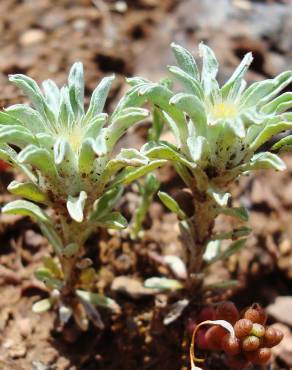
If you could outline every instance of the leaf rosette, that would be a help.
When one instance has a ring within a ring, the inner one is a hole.
[[[111,116],[106,115],[103,111],[114,77],[104,77],[92,94],[88,110],[84,109],[84,80],[82,63],[75,63],[70,70],[67,85],[60,88],[51,80],[44,81],[41,89],[33,79],[21,74],[9,76],[10,81],[20,88],[27,97],[31,100],[33,107],[21,104],[11,106],[0,113],[0,158],[20,169],[27,175],[28,181],[24,183],[14,182],[8,187],[11,192],[26,199],[51,206],[65,217],[69,217],[76,223],[88,222],[91,226],[100,226],[118,228],[124,228],[127,224],[123,216],[112,210],[121,193],[121,186],[131,178],[134,180],[162,164],[163,160],[152,161],[145,155],[134,149],[123,149],[116,155],[112,154],[116,144],[130,126],[148,117],[148,111],[138,107],[118,106]],[[26,211],[20,210],[24,214],[35,214],[35,218],[40,220],[33,206],[25,202]],[[19,203],[4,207],[3,211],[20,213]],[[114,183],[117,172],[119,175],[120,182]],[[100,204],[107,208],[100,209]],[[106,194],[105,199],[101,198]]]
[[[292,71],[285,71],[275,78],[253,83],[248,88],[244,76],[253,59],[251,53],[246,54],[241,62],[227,82],[221,87],[216,79],[219,65],[214,53],[209,47],[201,43],[199,47],[199,53],[202,58],[202,70],[200,71],[194,58],[188,50],[176,44],[171,44],[178,66],[170,66],[169,71],[172,75],[183,87],[183,92],[175,92],[164,83],[156,83],[140,78],[129,78],[129,83],[133,86],[132,93],[137,95],[136,105],[148,100],[155,106],[155,110],[159,109],[160,115],[173,132],[177,142],[177,146],[172,146],[168,143],[148,143],[144,148],[144,153],[149,155],[153,158],[163,158],[172,159],[180,168],[180,173],[188,186],[190,185],[189,173],[195,177],[199,185],[207,186],[211,182],[222,187],[242,173],[259,169],[274,168],[282,171],[285,167],[284,162],[273,152],[289,146],[292,142],[291,137],[278,141],[271,152],[261,149],[272,137],[292,127],[292,114],[286,111],[292,107],[292,92],[279,93],[292,82]]]

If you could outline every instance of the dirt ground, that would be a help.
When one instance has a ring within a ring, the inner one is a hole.
[[[196,55],[198,42],[203,40],[213,47],[221,63],[219,79],[223,81],[247,50],[253,51],[255,59],[248,77],[249,82],[273,76],[292,66],[292,2],[288,0],[215,0],[129,0],[125,1],[79,0],[0,0],[0,107],[23,101],[23,97],[7,80],[7,74],[26,73],[40,82],[47,78],[55,79],[58,84],[64,83],[71,64],[79,59],[85,65],[87,98],[103,75],[115,73],[116,78],[107,109],[111,110],[118,98],[127,89],[123,77],[141,74],[154,80],[167,76],[166,66],[173,61],[169,48],[170,42],[175,41],[189,47]],[[163,325],[163,319],[178,296],[174,293],[157,295],[145,294],[139,283],[148,277],[161,275],[172,276],[168,270],[153,259],[156,254],[182,254],[176,217],[165,210],[156,198],[145,224],[145,235],[142,241],[132,241],[123,233],[114,232],[95,235],[89,240],[91,257],[100,273],[98,288],[117,300],[123,308],[122,315],[110,317],[107,312],[101,312],[107,328],[101,332],[93,328],[83,334],[71,323],[62,330],[56,324],[55,312],[38,315],[31,312],[32,303],[47,295],[46,288],[32,276],[50,248],[34,223],[27,218],[0,215],[0,370],[94,369],[101,370],[189,370],[188,353],[189,334],[186,329],[189,318],[196,313],[187,310],[183,316],[168,326]],[[256,301],[268,308],[270,323],[277,322],[285,334],[285,339],[275,350],[271,370],[292,369],[292,157],[288,154],[283,157],[289,169],[283,173],[267,172],[244,178],[231,189],[237,203],[243,203],[250,211],[250,225],[254,230],[244,250],[224,263],[218,263],[210,272],[209,283],[227,278],[238,279],[240,284],[235,290],[207,298],[210,302],[226,297],[234,300],[241,309]],[[173,194],[182,186],[171,167],[167,166],[158,173],[163,189]],[[140,146],[145,140],[146,125],[135,129],[122,141],[121,146]],[[0,174],[0,206],[13,198],[5,190],[7,185],[17,175],[10,170]],[[121,205],[125,214],[129,219],[138,199],[133,186]],[[212,356],[206,363],[207,369],[227,369],[220,357]],[[220,223],[230,223],[230,219],[220,219]]]

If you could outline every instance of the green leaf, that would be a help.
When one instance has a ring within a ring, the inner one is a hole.
[[[209,160],[210,156],[210,146],[208,140],[204,137],[202,136],[190,135],[187,141],[188,146],[191,157],[194,162],[205,162]]]
[[[263,113],[270,114],[279,114],[284,112],[287,110],[292,108],[292,92],[286,92],[268,103],[269,104],[264,105],[261,110]]]
[[[106,128],[102,130],[100,134],[93,143],[94,143],[93,148],[98,158],[104,156],[109,153],[109,149],[107,143]]]
[[[148,158],[135,149],[122,149],[121,152],[116,158],[109,161],[106,166],[103,174],[104,178],[108,179],[114,175],[120,170],[125,167],[139,167],[147,165],[150,162]]]
[[[188,161],[180,152],[178,152],[166,144],[162,143],[159,144],[161,145],[156,145],[148,150],[145,148],[144,154],[149,158],[154,159],[163,159],[170,160],[174,162],[179,162],[181,163],[192,170],[195,166],[192,162]]]
[[[16,160],[15,162],[16,156],[16,152],[6,144],[1,144],[0,142],[0,159],[5,162],[14,165],[16,165]],[[10,148],[12,152],[11,154],[11,151],[10,153],[8,148]]]
[[[261,105],[265,104],[276,96],[286,87],[292,82],[292,71],[288,70],[281,73],[273,79],[271,80],[273,83],[273,87],[270,93],[266,95],[261,99],[260,103]]]
[[[261,130],[257,137],[255,139],[250,145],[250,149],[254,151],[257,149],[275,135],[276,135],[281,132],[292,128],[292,122],[278,121],[282,118],[280,117],[275,120],[276,121],[273,120],[265,126],[263,130]]]
[[[67,205],[67,209],[72,219],[77,222],[80,223],[83,221],[84,217],[83,211],[85,206],[86,198],[87,200],[87,194],[85,191],[81,191],[78,197],[75,197],[69,196],[66,205]]]
[[[37,279],[41,280],[46,278],[50,278],[54,277],[53,273],[49,268],[45,267],[39,267],[34,273]]]
[[[268,152],[262,152],[254,155],[251,159],[250,163],[246,165],[246,169],[249,170],[270,169],[275,169],[281,171],[285,170],[286,166],[284,162],[275,154]]]
[[[34,135],[30,133],[30,131],[26,129],[26,128],[19,125],[10,125],[8,126],[4,125],[0,125],[0,143],[3,142],[5,143],[14,145],[20,147],[18,148],[22,148],[29,144],[33,144],[36,143],[36,139]]]
[[[95,144],[93,139],[92,138],[88,138],[82,142],[80,149],[78,160],[78,167],[81,174],[88,174],[93,168],[93,163],[97,156],[97,155],[94,148],[95,148]]]
[[[217,259],[220,253],[221,247],[221,241],[219,240],[211,240],[211,241],[207,243],[203,257],[203,260],[209,263]]]
[[[252,53],[247,53],[244,57],[241,62],[235,70],[231,77],[229,79],[224,85],[222,88],[222,94],[226,97],[228,96],[229,92],[233,90],[233,89],[236,84],[240,86],[244,75],[248,69],[253,60]]]
[[[55,121],[55,116],[48,104],[46,102],[42,94],[40,89],[35,81],[29,77],[22,74],[9,75],[9,81],[10,81],[20,88],[21,88],[25,95],[27,95],[31,100],[34,106],[43,117],[47,119],[49,124]]]
[[[47,202],[47,198],[45,194],[40,190],[38,186],[33,183],[25,182],[27,183],[21,183],[17,181],[12,181],[9,185],[7,189],[10,193],[14,194],[33,201],[41,203],[45,203]]]
[[[147,195],[151,195],[151,196],[155,193],[156,193],[160,186],[160,183],[155,174],[150,173],[146,175],[144,185],[141,190],[143,194]]]
[[[101,113],[96,116],[89,122],[87,124],[84,128],[83,140],[87,138],[91,138],[95,139],[100,133],[102,128],[106,122],[108,118],[108,115],[104,113]]]
[[[74,149],[65,138],[59,137],[54,144],[53,148],[54,154],[54,162],[57,167],[58,172],[65,178],[69,178],[72,176],[76,176],[76,155]]]
[[[123,187],[119,186],[108,191],[101,197],[97,200],[94,206],[94,210],[92,213],[90,218],[93,220],[98,220],[103,217],[107,215],[115,206],[120,199],[123,193]]]
[[[115,144],[124,134],[129,127],[138,122],[148,117],[149,113],[146,109],[129,107],[124,109],[117,115],[115,117],[108,127],[107,126],[106,135],[107,145],[109,149],[112,149]]]
[[[154,174],[148,173],[145,177],[143,182],[143,178],[138,184],[139,188],[140,199],[138,204],[134,212],[131,222],[130,231],[130,235],[133,240],[137,239],[142,232],[143,228],[143,224],[144,222],[150,206],[153,200],[154,195],[159,190],[160,183]]]
[[[2,212],[4,213],[11,214],[17,214],[31,217],[42,223],[50,225],[51,224],[51,220],[50,219],[42,209],[38,206],[28,201],[22,200],[17,200],[9,203],[2,208]]]
[[[102,227],[107,228],[119,230],[125,229],[128,225],[128,223],[126,219],[118,212],[111,212],[102,217],[97,220],[98,225]]]
[[[272,146],[271,150],[275,151],[279,151],[281,152],[287,150],[291,150],[292,146],[292,135],[290,135],[283,138],[277,142]]]
[[[51,154],[48,150],[41,148],[36,147],[38,146],[33,145],[29,145],[19,153],[17,158],[20,163],[27,163],[40,170],[40,171],[44,176],[48,176],[52,179],[58,179],[58,174],[53,158]]]
[[[39,112],[35,110],[28,106],[21,104],[17,104],[7,108],[5,111],[9,116],[13,118],[16,122],[21,124],[34,134],[39,133],[46,130],[46,124],[43,118]]]
[[[112,115],[112,120],[114,120],[120,113],[120,112],[126,108],[133,107],[137,107],[142,106],[146,102],[146,98],[145,96],[141,96],[140,91],[141,87],[144,85],[148,85],[149,81],[144,81],[146,82],[139,83],[129,90],[125,95],[120,101],[117,106]],[[127,82],[131,84],[132,79],[127,79]]]
[[[215,234],[212,236],[211,240],[214,241],[218,240],[237,239],[237,238],[249,235],[252,231],[253,230],[247,227],[240,227],[242,228],[235,229],[231,231],[223,233]]]
[[[115,180],[111,183],[109,188],[112,188],[122,184],[125,185],[129,184],[134,181],[150,172],[168,162],[165,160],[154,160],[149,164],[140,167],[136,169],[132,167],[128,167],[123,170],[120,174],[116,176]]]
[[[287,71],[282,73],[275,78],[262,81],[252,84],[244,93],[242,97],[242,105],[246,108],[253,106],[257,101],[261,105],[265,105],[282,90],[292,81],[292,71]]]
[[[7,145],[7,147],[4,143],[3,147],[0,143],[0,158],[9,164],[21,170],[26,177],[33,183],[37,183],[38,179],[32,171],[30,166],[25,165],[21,164],[17,161],[17,154],[12,148]]]
[[[109,76],[111,77],[106,77],[102,79],[102,80],[96,88],[93,93],[91,98],[89,107],[85,116],[83,120],[83,123],[87,123],[92,120],[95,116],[99,114],[103,111],[106,100],[111,87],[112,83],[114,79],[114,76]]]
[[[53,81],[49,79],[42,82],[42,85],[45,97],[45,100],[47,104],[53,113],[55,117],[56,121],[57,120],[59,112],[60,100],[60,90],[59,88],[54,81]]]
[[[58,123],[59,123],[66,128],[71,128],[71,127],[74,122],[74,114],[73,109],[71,105],[69,93],[69,90],[67,86],[63,86],[61,89],[60,94],[60,106],[58,118]]]
[[[153,114],[152,127],[149,129],[148,134],[148,140],[151,141],[155,141],[157,142],[159,140],[163,130],[164,124],[164,118],[162,113],[160,109],[156,107],[155,106],[153,110]]]
[[[186,263],[180,257],[173,255],[164,255],[162,258],[163,263],[165,263],[165,265],[169,267],[169,268],[172,272],[178,279],[183,279],[184,281],[187,277],[187,270]]]
[[[194,95],[187,94],[183,93],[179,93],[172,97],[169,102],[172,105],[174,105],[178,108],[188,114],[194,124],[197,131],[199,135],[204,134],[205,130],[206,130],[207,120],[205,109],[201,101]]]
[[[200,43],[199,48],[199,52],[202,58],[203,58],[202,77],[201,76],[203,87],[204,85],[204,92],[208,97],[211,93],[213,89],[213,82],[216,78],[218,71],[219,65],[214,53],[209,47],[202,43]]]
[[[44,256],[43,259],[44,268],[49,269],[53,277],[60,278],[62,277],[62,272],[60,266],[55,260],[55,259],[50,256]]]
[[[208,284],[204,285],[204,291],[217,290],[224,290],[231,289],[235,288],[239,286],[239,281],[237,280],[225,280],[223,281],[211,284]]]
[[[204,93],[201,85],[199,81],[193,78],[185,72],[179,68],[174,66],[170,66],[168,69],[171,74],[176,77],[176,78],[182,85],[185,89],[187,93],[192,94],[193,94],[198,98],[203,100],[204,96]]]
[[[63,282],[59,279],[55,278],[51,270],[45,267],[42,267],[35,271],[35,275],[37,279],[41,281],[47,286],[50,288],[56,289],[60,290],[62,288],[63,284]]]
[[[79,245],[75,243],[72,243],[68,245],[63,249],[62,254],[67,257],[71,257],[76,254],[78,253],[79,249]]]
[[[81,62],[78,62],[73,64],[70,71],[68,79],[69,90],[70,102],[76,117],[79,118],[84,114],[84,79],[83,66]]]
[[[44,106],[45,104],[41,91],[35,81],[29,77],[22,74],[17,74],[13,75],[9,75],[9,81],[15,84],[16,86],[20,87],[23,91],[31,100],[36,109],[41,113],[45,114]]]
[[[52,305],[51,300],[48,298],[41,300],[33,304],[32,309],[33,312],[36,313],[42,313],[47,311],[51,309]]]
[[[70,146],[67,140],[61,137],[57,139],[54,145],[54,161],[56,165],[60,165],[64,160],[67,154],[70,150]]]
[[[112,299],[103,295],[82,290],[77,290],[76,293],[80,298],[90,303],[95,306],[98,306],[106,308],[116,313],[119,313],[121,309],[120,308],[118,304]]]
[[[249,218],[249,214],[246,208],[244,207],[236,207],[232,208],[221,208],[217,211],[220,213],[234,217],[246,222]]]
[[[3,111],[0,111],[0,124],[3,125],[9,126],[12,125],[20,125],[20,122],[18,122],[11,116],[7,113]]]
[[[181,136],[177,123],[173,120],[171,116],[169,116],[166,112],[162,111],[162,115],[166,123],[169,127],[173,134],[177,147],[182,148],[180,147],[184,146],[181,141]],[[184,139],[187,140],[187,139],[188,138]]]
[[[171,98],[172,98],[173,94],[170,90],[163,85],[157,84],[152,84],[150,83],[141,87],[138,93],[143,96],[147,97],[151,103],[157,106],[170,116],[176,126],[180,141],[183,146],[188,136],[187,127],[185,117],[182,111],[169,103]]]
[[[120,161],[130,166],[138,166],[145,165],[149,163],[149,159],[143,154],[141,153],[136,149],[126,149],[122,148],[120,152],[116,157],[115,160]]]
[[[40,223],[40,228],[42,232],[54,249],[57,255],[62,256],[63,254],[63,246],[62,242],[60,238],[54,229],[53,226],[42,223]]]
[[[162,202],[170,211],[175,213],[182,220],[187,218],[186,214],[183,211],[180,207],[178,203],[170,196],[167,193],[160,191],[158,192],[158,196]]]
[[[132,77],[126,78],[127,83],[132,87],[139,86],[137,85],[142,85],[149,82],[150,81],[144,78],[139,76],[134,76],[136,77]]]
[[[215,200],[218,205],[222,207],[226,207],[231,196],[231,194],[226,192],[222,192],[221,190],[211,187],[209,187],[207,191],[208,194]]]
[[[40,133],[36,134],[36,136],[38,147],[41,147],[48,150],[49,152],[53,154],[53,149],[55,142],[55,137],[51,134],[46,132],[44,133]]]
[[[171,46],[177,62],[181,69],[195,79],[199,80],[200,77],[198,68],[194,58],[190,52],[186,49],[181,46],[174,43],[172,43]]]
[[[227,119],[225,124],[234,134],[235,135],[240,138],[244,138],[246,135],[245,126],[243,120],[239,117],[240,118],[229,120]]]
[[[178,281],[179,280],[165,278],[163,277],[154,277],[147,279],[144,281],[144,285],[146,288],[153,289],[160,291],[174,291],[178,290],[183,289],[183,284]]]
[[[246,242],[246,239],[240,239],[230,244],[216,259],[217,260],[225,260],[241,250],[244,246]]]

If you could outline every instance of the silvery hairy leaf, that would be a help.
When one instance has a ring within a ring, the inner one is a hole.
[[[275,169],[281,171],[287,168],[284,162],[275,154],[269,152],[265,152],[263,153],[258,153],[254,155],[251,159],[250,163],[246,165],[246,169],[248,170],[267,169]]]
[[[98,220],[102,218],[112,211],[112,210],[120,199],[122,195],[123,191],[123,187],[119,186],[108,191],[101,197],[95,203],[93,211],[90,217],[94,220]]]
[[[259,148],[274,136],[291,128],[292,117],[290,113],[285,113],[292,105],[292,93],[286,93],[276,97],[292,80],[292,71],[283,72],[275,78],[255,83],[247,87],[244,76],[253,59],[251,53],[247,53],[226,83],[221,87],[216,80],[219,65],[214,52],[206,45],[201,43],[199,47],[199,53],[202,58],[202,68],[201,73],[192,55],[187,49],[172,43],[172,47],[178,66],[169,66],[169,71],[183,87],[182,91],[174,93],[171,88],[167,88],[161,83],[156,83],[142,79],[134,78],[132,97],[137,96],[135,102],[141,105],[145,102],[139,101],[138,96],[144,96],[154,107],[158,107],[166,123],[173,132],[180,153],[191,162],[194,162],[196,170],[191,171],[190,177],[197,173],[196,181],[200,182],[198,168],[209,177],[215,178],[214,184],[222,184],[227,183],[245,171],[245,164],[251,169],[256,169],[256,165],[252,168],[247,164]],[[183,164],[178,164],[181,156],[169,158],[173,162],[184,182],[190,186],[191,182]],[[161,159],[163,154],[169,157],[168,153],[161,151]],[[279,170],[285,167],[277,166]]]
[[[11,214],[17,214],[26,216],[30,216],[34,218],[38,221],[45,224],[51,224],[51,220],[49,218],[42,209],[38,206],[28,201],[24,200],[16,200],[9,203],[2,208],[2,212],[4,213]]]
[[[291,150],[292,146],[292,135],[289,135],[285,137],[277,142],[277,143],[272,146],[271,150],[276,151],[280,151]]]
[[[12,181],[9,185],[7,189],[10,193],[20,196],[29,200],[34,201],[38,203],[46,203],[47,199],[46,194],[44,194],[36,184],[28,182],[24,183],[21,183],[17,181]]]
[[[192,77],[196,79],[199,79],[199,71],[195,60],[193,56],[188,50],[177,44],[173,43],[172,42],[171,47],[172,49],[178,64],[183,71]]]
[[[67,208],[70,215],[73,220],[79,223],[83,222],[84,217],[84,213],[83,213],[87,197],[87,195],[85,191],[81,191],[78,197],[75,197],[69,196],[67,202]]]
[[[109,183],[118,182],[115,178],[116,173],[126,167],[127,172],[122,172],[118,180],[121,184],[130,182],[149,172],[164,162],[153,161],[137,150],[131,149],[125,149],[117,154],[112,154],[116,143],[129,127],[147,117],[149,113],[147,110],[129,102],[131,91],[120,102],[112,115],[108,116],[103,111],[114,77],[110,76],[103,79],[93,92],[88,109],[84,109],[84,77],[82,64],[78,61],[72,67],[69,73],[67,85],[60,88],[51,80],[44,81],[41,89],[35,81],[29,77],[20,74],[10,76],[10,81],[19,87],[31,99],[33,107],[21,104],[17,104],[7,108],[4,112],[0,112],[0,157],[24,171],[32,183],[21,185],[12,184],[10,190],[19,195],[38,202],[45,202],[48,198],[51,206],[67,203],[67,213],[78,223],[83,222],[90,215],[83,212],[92,213],[92,206],[85,209],[86,198],[90,198],[93,205],[95,200],[100,198],[109,187]],[[14,152],[10,145],[17,146],[18,150]],[[119,228],[125,222],[121,220]],[[140,80],[140,84],[147,80]]]

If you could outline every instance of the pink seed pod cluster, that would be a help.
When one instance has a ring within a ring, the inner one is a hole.
[[[266,326],[267,316],[264,310],[259,304],[255,303],[244,311],[241,316],[233,302],[227,301],[217,304],[216,308],[204,308],[199,315],[199,321],[207,315],[214,320],[224,320],[232,324],[236,336],[233,336],[222,327],[215,325],[207,329],[203,329],[198,333],[197,342],[198,347],[205,350],[218,351],[224,351],[226,355],[227,363],[230,368],[243,369],[250,363],[257,365],[262,365],[268,363],[271,358],[271,348],[280,343],[283,337],[283,333],[272,326]]]

